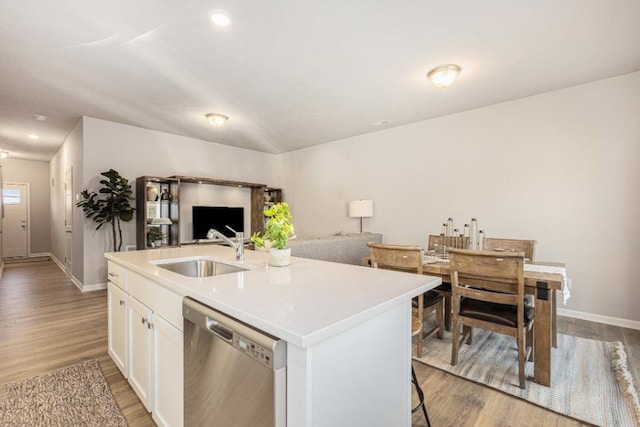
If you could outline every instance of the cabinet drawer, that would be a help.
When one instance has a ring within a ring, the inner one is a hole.
[[[123,267],[111,261],[108,261],[108,280],[117,286],[122,290],[127,291],[127,270]]]
[[[157,314],[161,316],[174,326],[181,331],[183,330],[182,305],[182,296],[136,273],[130,271],[128,277],[128,283],[129,293],[150,308]]]

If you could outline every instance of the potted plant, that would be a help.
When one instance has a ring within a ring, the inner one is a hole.
[[[290,260],[291,248],[286,248],[289,238],[294,235],[294,228],[292,222],[292,218],[288,204],[284,201],[273,205],[263,213],[267,218],[265,230],[262,236],[258,233],[254,233],[251,238],[257,248],[269,248],[270,260],[270,265],[277,266],[286,266],[290,264]]]
[[[90,192],[86,189],[81,192],[82,199],[75,205],[82,208],[87,218],[91,219],[98,224],[95,230],[99,230],[105,224],[110,224],[112,233],[113,243],[113,252],[120,252],[122,245],[122,236],[121,221],[131,221],[135,210],[129,202],[134,199],[132,189],[127,179],[123,177],[114,169],[109,170],[100,174],[107,179],[100,180],[101,188],[97,192]]]
[[[164,238],[166,237],[166,234],[162,231],[160,227],[151,227],[147,233],[147,239],[149,246],[154,247],[160,247]]]

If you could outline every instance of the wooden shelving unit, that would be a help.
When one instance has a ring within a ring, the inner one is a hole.
[[[264,231],[264,217],[263,212],[267,203],[275,203],[283,201],[283,194],[282,189],[272,188],[264,184],[208,178],[188,176],[181,176],[175,175],[170,178],[176,179],[183,183],[190,183],[229,186],[251,189],[251,230],[249,234]],[[266,196],[269,196],[271,202],[266,202]]]
[[[136,245],[138,250],[162,247],[173,247],[179,245],[179,179],[171,178],[143,176],[136,179]],[[165,237],[161,240],[152,241],[149,237],[149,232],[155,229],[161,231]]]
[[[264,184],[208,178],[176,175],[167,178],[163,177],[142,176],[136,179],[136,216],[137,224],[136,231],[137,249],[141,250],[157,247],[170,247],[179,245],[179,191],[180,183],[189,183],[250,188],[251,192],[251,230],[249,234],[264,231],[264,209],[271,205],[283,201],[283,189],[269,187]],[[148,238],[149,231],[155,228],[161,230],[166,237],[159,243],[151,242]],[[157,200],[148,200],[147,189],[150,186],[154,187],[157,194]],[[162,199],[163,191],[171,195],[171,200]]]

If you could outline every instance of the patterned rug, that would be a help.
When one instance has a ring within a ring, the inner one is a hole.
[[[525,391],[518,387],[517,345],[515,338],[475,329],[472,345],[461,345],[457,366],[451,366],[451,333],[446,332],[443,340],[429,339],[423,348],[423,357],[413,359],[428,365],[478,383],[486,385],[553,411],[591,424],[603,426],[640,426],[640,405],[630,372],[627,368],[627,358],[621,342],[605,342],[558,334],[558,348],[552,350],[552,387],[545,387],[531,381],[533,374],[533,363],[526,363],[527,385]]]
[[[5,385],[8,398],[0,403],[0,426],[127,426],[126,422],[111,393],[106,381],[101,372],[97,359],[83,361],[74,365],[38,376]]]

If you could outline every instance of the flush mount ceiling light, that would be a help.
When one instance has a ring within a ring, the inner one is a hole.
[[[427,77],[430,79],[434,86],[443,89],[447,87],[453,83],[461,70],[460,66],[453,64],[449,64],[436,67],[427,73]]]
[[[213,12],[210,16],[213,23],[219,26],[227,26],[230,24],[231,20],[230,16],[227,14],[223,12],[217,11],[219,12]]]
[[[34,117],[35,119],[42,122],[46,121],[48,117],[44,115],[35,114]]]
[[[40,137],[37,135],[33,134],[29,134],[28,137],[29,138],[34,140],[38,140]]]
[[[8,157],[9,156],[9,152],[7,151],[0,151],[0,158],[2,158],[3,159]]]
[[[224,125],[227,121],[228,120],[228,116],[216,113],[210,113],[205,116],[209,122],[209,123],[215,127],[220,127]]]

